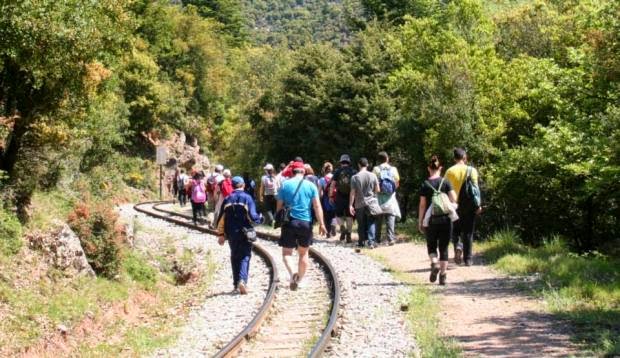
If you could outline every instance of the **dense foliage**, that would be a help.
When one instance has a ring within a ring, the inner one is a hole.
[[[353,29],[357,27],[357,20],[361,12],[361,7],[358,0],[244,0],[242,2],[248,26],[254,42],[261,44],[267,44],[297,48],[314,43],[325,42],[338,46],[348,43],[353,34]]]
[[[422,0],[292,1],[157,0],[88,2],[75,0],[63,2],[0,2],[0,190],[4,205],[25,223],[32,191],[83,183],[78,189],[109,198],[117,181],[148,190],[152,184],[152,167],[143,160],[153,154],[145,135],[157,139],[179,130],[198,140],[203,149],[237,171],[245,170],[255,173],[266,160],[280,162],[300,154],[316,167],[324,160],[335,160],[343,152],[373,158],[379,150],[387,150],[404,177],[400,197],[406,212],[414,210],[419,182],[425,174],[425,158],[438,152],[449,166],[451,148],[464,145],[483,175],[487,209],[480,227],[483,234],[508,226],[517,229],[525,240],[536,244],[545,236],[561,234],[572,239],[573,247],[584,250],[613,245],[619,239],[620,128],[619,87],[619,3],[612,1],[553,1],[463,0],[444,2]]]
[[[474,164],[480,167],[484,179],[487,210],[482,227],[483,233],[507,226],[516,228],[529,242],[538,243],[544,237],[557,232],[571,238],[575,247],[586,250],[618,242],[620,212],[618,191],[620,158],[617,141],[620,130],[618,118],[618,19],[619,4],[612,2],[523,2],[518,4],[465,0],[442,3],[418,1],[365,1],[367,13],[387,22],[370,22],[351,45],[343,50],[312,46],[296,51],[294,62],[274,91],[266,91],[252,117],[271,157],[284,160],[299,152],[316,164],[325,159],[334,159],[342,152],[373,157],[382,147],[393,153],[396,164],[405,175],[404,199],[416,195],[416,187],[425,173],[425,160],[432,153],[440,153],[449,166],[453,146],[466,147]]]

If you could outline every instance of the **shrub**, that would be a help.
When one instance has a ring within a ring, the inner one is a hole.
[[[124,270],[131,279],[141,284],[147,288],[152,288],[155,284],[157,280],[157,271],[147,262],[141,257],[135,254],[129,254],[125,259],[123,263]]]
[[[15,216],[1,208],[0,209],[0,253],[7,255],[12,255],[17,253],[21,247],[22,241],[21,242],[22,229],[21,224]]]
[[[122,232],[117,226],[118,215],[106,204],[90,204],[88,199],[84,202],[78,203],[69,215],[68,221],[71,228],[75,231],[79,238],[83,247],[88,260],[93,269],[96,273],[108,278],[112,278],[116,277],[120,270],[122,259],[124,240]]]

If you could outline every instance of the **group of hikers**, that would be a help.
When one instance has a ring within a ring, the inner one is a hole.
[[[383,151],[377,155],[378,165],[370,170],[368,158],[360,157],[355,168],[348,154],[341,154],[337,169],[329,161],[323,164],[319,178],[311,166],[299,156],[287,164],[281,163],[277,172],[271,163],[266,164],[256,192],[256,183],[246,174],[233,177],[231,171],[218,164],[210,174],[193,170],[190,177],[181,168],[175,175],[173,189],[180,205],[184,206],[189,198],[192,208],[192,215],[195,225],[201,216],[206,218],[206,204],[214,212],[213,218],[208,224],[218,231],[220,246],[228,241],[230,247],[234,290],[246,295],[252,246],[256,236],[253,225],[264,224],[281,228],[279,244],[282,248],[282,259],[289,274],[290,288],[294,290],[306,284],[304,279],[308,264],[308,251],[313,241],[313,225],[318,222],[318,234],[328,239],[336,236],[339,227],[339,240],[352,243],[353,219],[357,222],[358,248],[375,248],[381,241],[382,227],[386,226],[385,241],[389,246],[395,244],[395,222],[402,215],[395,194],[400,185],[400,177],[397,168],[391,165],[388,154]],[[472,250],[475,216],[480,213],[480,197],[477,185],[478,173],[475,168],[468,166],[466,151],[457,147],[454,151],[455,164],[441,177],[442,165],[437,156],[431,157],[428,164],[429,177],[421,184],[418,228],[426,237],[428,252],[431,263],[430,281],[445,285],[449,242],[453,241],[455,249],[455,263],[470,266],[472,262]],[[297,271],[293,267],[290,260],[295,248],[298,252]],[[256,200],[260,203],[262,213],[257,209]]]

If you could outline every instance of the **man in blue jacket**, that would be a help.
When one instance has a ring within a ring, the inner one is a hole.
[[[255,203],[251,196],[244,191],[244,181],[242,177],[237,176],[231,179],[234,189],[233,193],[225,199],[222,205],[221,213],[217,223],[219,242],[222,246],[227,239],[231,250],[231,261],[233,276],[233,284],[235,289],[241,294],[247,294],[247,287],[252,247],[252,243],[246,238],[243,228],[251,228],[254,223],[260,223],[263,217],[257,213]]]

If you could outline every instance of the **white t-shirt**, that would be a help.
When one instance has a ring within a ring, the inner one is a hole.
[[[276,176],[272,175],[263,175],[261,179],[261,183],[263,188],[263,195],[277,195],[278,189],[278,181]]]

